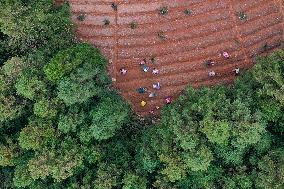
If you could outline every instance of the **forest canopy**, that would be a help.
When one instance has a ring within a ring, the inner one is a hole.
[[[159,122],[153,124],[150,119],[141,120],[136,117],[130,107],[111,86],[111,81],[107,73],[107,62],[98,49],[76,40],[74,36],[74,27],[71,21],[68,3],[61,6],[55,6],[51,0],[26,1],[18,0],[2,0],[0,5],[6,9],[0,9],[0,163],[0,188],[57,189],[154,189],[284,189],[284,113],[284,50],[279,50],[266,57],[258,58],[254,67],[240,76],[233,85],[194,89],[188,86],[177,100],[163,108]]]

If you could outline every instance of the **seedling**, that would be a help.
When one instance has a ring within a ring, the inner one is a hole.
[[[103,24],[104,22],[105,27],[106,26],[110,25],[110,21],[108,19],[104,19]]]
[[[159,31],[158,33],[158,37],[163,40],[167,39],[166,38],[166,37],[163,31]]]
[[[246,13],[242,11],[240,11],[239,13],[238,11],[238,16],[240,20],[247,20],[247,18],[248,18]]]
[[[241,44],[241,43],[238,39],[234,39],[235,44],[238,46],[242,45]]]
[[[86,17],[86,14],[85,13],[81,13],[81,14],[77,16],[77,19],[80,21],[84,21]]]
[[[184,9],[184,14],[189,15],[193,14],[192,13],[192,10],[188,9],[186,9],[185,11]]]
[[[139,24],[135,21],[132,21],[130,25],[131,29],[136,29],[138,25]]]
[[[159,14],[162,15],[166,15],[168,12],[168,7],[164,6],[165,7],[161,7],[159,10]]]
[[[111,6],[115,12],[116,10],[117,12],[117,8],[119,6],[115,3],[112,3]]]
[[[284,41],[281,40],[280,42],[280,46],[283,50],[284,46]]]
[[[150,59],[153,64],[157,63],[156,62],[156,55],[152,55],[151,59]]]
[[[269,46],[266,42],[262,47],[262,51],[265,52],[269,50]]]

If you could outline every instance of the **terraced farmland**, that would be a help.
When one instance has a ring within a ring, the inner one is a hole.
[[[185,87],[190,84],[195,87],[214,85],[220,83],[231,83],[236,76],[233,70],[239,67],[241,71],[250,68],[253,64],[256,56],[270,51],[281,46],[283,39],[283,19],[282,10],[284,2],[275,0],[69,0],[73,14],[72,18],[74,22],[78,24],[77,33],[78,38],[91,43],[98,47],[109,60],[109,71],[113,80],[113,84],[121,93],[123,97],[132,104],[134,110],[141,115],[148,115],[150,111],[159,112],[158,107],[163,107],[166,96],[176,98]],[[146,58],[146,65],[151,69],[144,73],[139,63]],[[162,85],[160,90],[153,89],[152,84],[158,82]],[[140,86],[148,89],[145,93],[141,94],[136,91]],[[216,63],[212,66],[205,66],[204,61],[212,60]],[[231,58],[224,58],[221,52],[228,52]],[[154,68],[159,69],[159,74],[151,74]],[[119,72],[123,67],[127,72],[124,76]],[[216,74],[213,78],[207,74],[213,70]],[[148,103],[142,108],[140,102],[144,100]],[[149,97],[149,92],[155,92],[156,97]]]

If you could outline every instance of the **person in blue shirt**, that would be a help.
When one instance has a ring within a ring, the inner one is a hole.
[[[147,90],[147,88],[145,87],[139,87],[137,90],[138,93],[140,94],[144,94]]]
[[[144,72],[148,72],[150,68],[148,66],[144,65],[143,64],[142,69]]]

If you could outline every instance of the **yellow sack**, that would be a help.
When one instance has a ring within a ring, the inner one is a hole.
[[[141,101],[140,105],[143,107],[147,104],[145,101]]]

